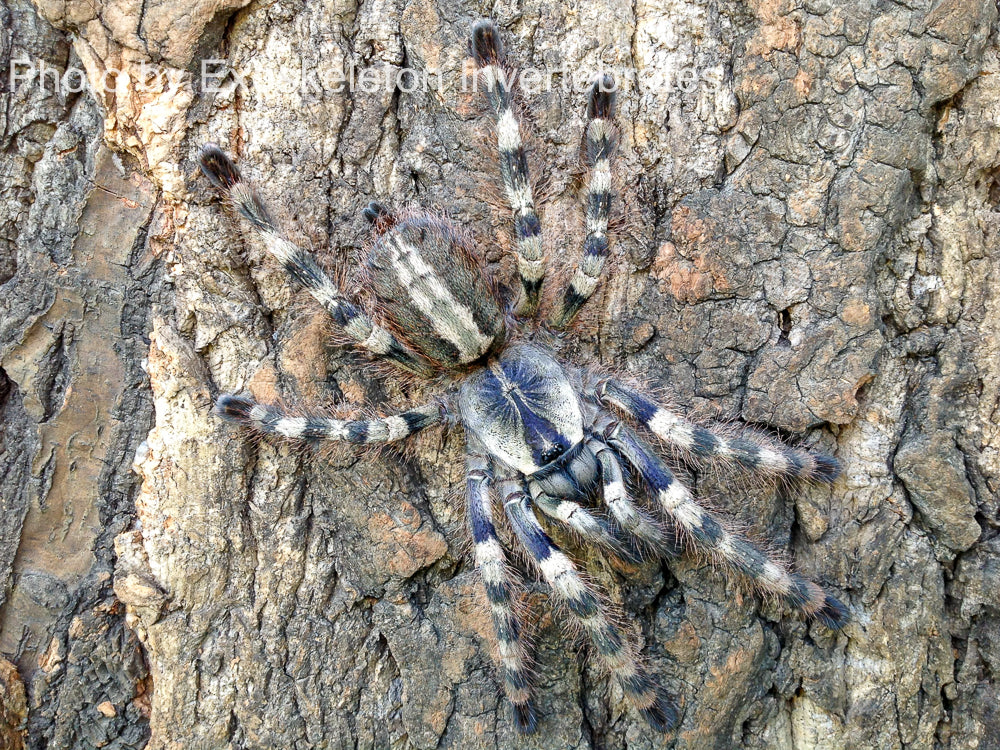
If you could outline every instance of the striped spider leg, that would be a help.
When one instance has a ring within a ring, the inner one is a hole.
[[[584,161],[587,168],[585,195],[586,209],[586,237],[584,242],[583,257],[577,264],[559,307],[550,321],[554,328],[565,328],[595,291],[603,273],[609,252],[608,227],[613,196],[611,162],[617,143],[617,130],[614,123],[616,85],[611,75],[603,74],[593,83],[589,96],[583,148]]]
[[[257,434],[271,435],[298,441],[321,442],[345,442],[357,445],[373,445],[400,441],[428,427],[445,422],[445,414],[440,404],[434,403],[414,408],[398,414],[385,417],[359,420],[345,420],[323,417],[296,416],[276,406],[260,404],[249,398],[231,394],[224,394],[216,401],[215,412],[225,420],[248,428]]]
[[[523,734],[533,733],[537,727],[537,715],[531,697],[530,659],[515,598],[515,590],[506,561],[506,556],[494,523],[492,505],[492,495],[494,479],[489,460],[484,453],[470,452],[467,456],[467,515],[474,546],[475,563],[490,607],[505,692],[512,707],[516,729]]]
[[[688,421],[678,414],[649,400],[637,390],[613,379],[608,379],[598,384],[595,395],[602,406],[615,408],[641,424],[692,461],[729,461],[748,471],[782,478],[832,483],[839,474],[839,464],[833,457],[819,453],[813,453],[770,442],[752,434],[739,437],[725,437]]]
[[[501,482],[500,489],[506,515],[520,543],[554,595],[565,605],[572,619],[586,635],[592,647],[592,653],[600,666],[614,677],[629,704],[657,731],[665,732],[676,725],[678,717],[674,703],[640,665],[634,645],[609,616],[593,587],[584,580],[569,557],[558,547],[541,526],[535,512],[525,476],[506,478]]]
[[[537,312],[545,273],[545,262],[541,224],[536,212],[525,151],[513,102],[511,87],[514,76],[504,65],[503,47],[497,27],[490,21],[480,21],[474,26],[470,46],[496,125],[501,174],[506,194],[514,216],[517,263],[523,294],[519,313],[529,316]],[[565,328],[594,292],[603,272],[608,252],[608,227],[612,197],[611,158],[618,142],[614,120],[616,83],[610,75],[603,74],[594,81],[589,95],[583,148],[584,160],[588,170],[586,181],[586,235],[583,257],[576,267],[562,299],[550,322],[554,328]]]
[[[427,363],[386,329],[374,322],[362,311],[344,297],[338,287],[319,265],[313,256],[290,241],[272,218],[252,185],[246,181],[231,159],[216,144],[207,144],[201,148],[199,159],[202,171],[213,185],[224,192],[240,214],[244,217],[259,236],[270,255],[283,265],[289,275],[307,289],[312,296],[325,308],[336,325],[360,346],[376,356],[387,358],[408,371],[427,377],[432,371]]]
[[[660,559],[670,559],[678,556],[683,551],[677,539],[665,528],[662,523],[630,498],[625,483],[625,479],[620,459],[608,445],[592,435],[590,441],[600,468],[601,500],[621,530],[638,542],[641,549],[645,549]]]
[[[777,563],[746,538],[728,530],[716,515],[696,503],[689,489],[681,483],[659,458],[626,427],[608,414],[602,414],[597,425],[606,443],[636,471],[655,498],[661,511],[672,523],[682,539],[691,542],[694,548],[722,566],[746,578],[758,592],[778,598],[787,606],[833,630],[840,630],[848,621],[848,610],[842,603],[813,582]]]
[[[495,121],[501,175],[508,202],[513,214],[517,263],[523,296],[518,311],[525,316],[533,316],[538,308],[545,271],[545,262],[541,224],[536,211],[526,156],[511,90],[514,75],[504,66],[504,52],[498,28],[490,20],[481,20],[473,27],[470,45],[484,93]]]

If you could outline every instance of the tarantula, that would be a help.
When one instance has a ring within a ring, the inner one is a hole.
[[[445,219],[418,212],[395,213],[374,202],[363,211],[372,226],[372,242],[362,273],[376,300],[377,318],[348,299],[312,256],[288,240],[231,160],[214,143],[203,146],[199,162],[210,182],[225,192],[287,272],[313,295],[344,334],[376,358],[388,360],[409,373],[440,382],[442,400],[382,418],[349,420],[298,416],[240,395],[222,395],[214,408],[221,417],[261,433],[301,441],[338,441],[368,445],[400,441],[428,427],[454,422],[463,426],[467,449],[467,516],[474,544],[475,562],[490,606],[506,694],[513,707],[516,727],[527,734],[536,730],[527,654],[514,587],[494,518],[493,499],[498,494],[512,531],[551,589],[591,641],[597,660],[617,681],[629,703],[659,732],[673,728],[679,720],[675,703],[639,665],[637,650],[608,613],[598,594],[546,532],[539,515],[620,556],[652,555],[665,559],[687,545],[750,582],[756,589],[830,628],[839,630],[847,621],[846,607],[811,581],[784,568],[697,503],[650,447],[614,415],[618,413],[636,422],[692,461],[721,458],[750,471],[784,478],[832,482],[839,472],[835,458],[789,448],[752,433],[730,438],[691,423],[621,381],[563,363],[519,327],[519,320],[537,317],[546,270],[542,228],[536,209],[509,76],[497,27],[486,19],[473,26],[469,48],[495,124],[502,184],[512,213],[520,289],[518,305],[508,305],[463,231]],[[582,149],[586,166],[586,236],[581,257],[548,325],[563,330],[598,286],[609,251],[608,227],[613,195],[611,164],[616,145],[614,80],[602,74],[591,87]],[[648,494],[655,502],[655,513],[630,497],[628,475],[637,477],[632,494]]]

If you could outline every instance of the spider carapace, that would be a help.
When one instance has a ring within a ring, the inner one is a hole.
[[[514,535],[549,587],[590,640],[595,658],[618,683],[627,701],[657,730],[668,731],[678,723],[677,705],[641,665],[638,650],[567,555],[551,540],[539,518],[568,527],[583,540],[624,558],[671,557],[686,547],[700,552],[765,594],[835,630],[847,622],[847,608],[817,585],[782,566],[699,504],[654,452],[619,417],[637,422],[695,464],[719,459],[753,472],[791,479],[832,482],[839,471],[834,458],[790,448],[754,433],[729,438],[694,424],[614,378],[562,362],[543,344],[531,341],[507,320],[537,316],[546,269],[544,245],[498,30],[489,20],[473,26],[470,48],[495,125],[502,185],[512,212],[519,297],[516,307],[507,303],[463,232],[445,219],[413,211],[396,214],[373,202],[365,210],[375,237],[361,273],[377,302],[375,316],[347,298],[310,255],[287,238],[230,159],[215,144],[202,147],[202,170],[231,200],[290,275],[313,295],[344,334],[374,357],[388,360],[412,374],[454,384],[438,400],[385,418],[349,420],[299,416],[241,395],[222,395],[215,406],[218,415],[256,431],[298,441],[342,441],[364,445],[398,441],[436,424],[461,426],[467,448],[467,511],[477,566],[492,614],[504,686],[520,731],[536,731],[529,664],[514,581],[495,524],[493,502],[498,497]],[[564,329],[598,286],[609,250],[608,224],[613,198],[612,159],[616,146],[614,81],[602,74],[590,90],[584,136],[586,232],[582,255],[548,322],[553,329]]]

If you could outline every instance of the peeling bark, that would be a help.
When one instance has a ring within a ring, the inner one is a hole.
[[[61,2],[0,1],[0,57],[83,70],[99,93],[47,93],[36,84],[2,88],[0,167],[0,497],[0,744],[33,748],[248,747],[476,748],[517,746],[493,668],[487,612],[465,550],[461,433],[425,437],[405,455],[304,455],[278,443],[247,444],[209,414],[216,394],[246,388],[263,400],[391,407],[431,395],[420,387],[374,376],[362,357],[333,344],[319,316],[225,214],[194,169],[197,147],[212,139],[237,153],[278,214],[334,268],[354,263],[366,237],[360,210],[371,199],[440,209],[473,228],[495,273],[511,273],[502,213],[492,205],[488,129],[476,98],[462,89],[466,35],[479,7],[429,3]],[[635,73],[620,95],[622,207],[612,271],[559,353],[666,386],[698,415],[745,421],[837,455],[846,470],[833,489],[774,490],[713,474],[695,477],[700,495],[850,601],[854,621],[837,637],[761,603],[697,560],[619,571],[596,551],[579,553],[643,640],[646,657],[683,704],[675,748],[990,748],[1000,746],[997,491],[1000,484],[1000,301],[997,238],[1000,209],[1000,67],[996,6],[984,0],[865,4],[826,0],[607,2],[568,9],[535,2],[493,9],[520,67]],[[539,585],[531,583],[543,732],[529,747],[662,747],[597,669],[581,661]],[[576,256],[584,231],[576,184],[584,97],[555,75],[553,89],[526,93],[534,174],[545,176],[543,221],[555,270]],[[321,90],[342,66],[385,78],[409,67],[431,76],[431,89]],[[238,74],[213,95],[201,89],[202,59],[221,58]],[[128,72],[114,89],[96,87],[112,71]],[[680,86],[686,69],[698,72],[697,86]]]

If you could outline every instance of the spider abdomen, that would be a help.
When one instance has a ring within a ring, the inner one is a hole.
[[[583,419],[579,402],[573,387],[561,365],[547,353],[535,346],[522,344],[510,347],[467,380],[462,388],[459,405],[462,421],[491,454],[510,467],[530,476],[542,470],[579,444],[583,438]]]
[[[382,318],[417,351],[439,367],[454,368],[470,364],[490,353],[502,337],[504,326],[503,308],[481,265],[471,251],[464,235],[448,221],[427,215],[417,215],[402,218],[377,239],[370,251],[366,265],[367,276],[379,305]]]

